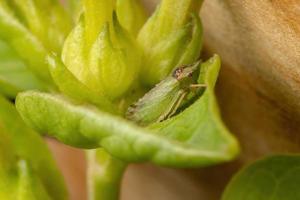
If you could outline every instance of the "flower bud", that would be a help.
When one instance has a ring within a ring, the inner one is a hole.
[[[197,12],[199,9],[202,1],[198,0],[183,0],[175,3],[170,0],[163,0],[161,4],[157,9],[153,15],[147,22],[140,32],[138,37],[138,41],[144,53],[143,65],[141,75],[142,80],[147,86],[152,86],[165,78],[175,67],[179,65],[192,63],[196,61],[200,54],[202,43],[202,27],[200,19]]]
[[[116,99],[125,93],[130,87],[136,79],[139,71],[140,60],[140,56],[137,50],[136,45],[127,32],[123,30],[116,20],[114,20],[113,25],[113,30],[110,30],[108,24],[105,25],[99,36],[96,41],[93,45],[90,54],[90,59],[89,66],[90,70],[95,77],[97,82],[97,85],[104,90],[105,95],[112,99]],[[115,35],[115,38],[112,36]]]
[[[105,23],[113,21],[112,20],[112,16],[113,10],[115,6],[115,0],[83,0],[84,15],[85,21],[85,29],[86,45],[89,47],[94,43],[103,27]]]
[[[88,88],[99,93],[99,95],[104,96],[111,100],[117,99],[128,91],[137,77],[139,71],[140,57],[137,46],[134,40],[128,32],[122,28],[118,21],[116,16],[112,17],[113,13],[113,1],[103,1],[87,0],[84,2],[85,8],[85,13],[90,13],[87,15],[85,14],[78,24],[66,40],[63,51],[62,59],[67,68],[71,71],[74,76]],[[95,6],[100,6],[101,2],[103,4],[100,10],[106,11],[104,12],[96,11],[90,9],[96,9]]]
[[[144,24],[146,22],[147,16],[146,12],[144,8],[139,0],[117,0],[116,5],[116,12],[121,25],[129,32],[134,36],[136,36],[141,28]]]

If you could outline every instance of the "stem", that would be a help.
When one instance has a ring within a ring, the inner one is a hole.
[[[88,166],[88,188],[89,200],[118,200],[119,198],[120,186],[124,171],[125,171],[127,164],[118,159],[113,157],[109,154],[103,149],[98,149],[94,150],[87,150]]]

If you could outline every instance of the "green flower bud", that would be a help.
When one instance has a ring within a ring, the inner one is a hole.
[[[109,30],[109,26],[107,23],[104,27],[97,40],[92,47],[90,57],[90,62],[89,64],[90,70],[95,76],[97,84],[109,98],[114,99],[119,97],[124,94],[133,83],[136,79],[138,75],[140,62],[140,57],[135,44],[133,40],[131,40],[128,34],[121,27],[115,20],[114,24],[115,36],[116,36],[115,41],[112,40],[113,32]]]
[[[83,84],[92,91],[97,91],[102,96],[106,96],[109,100],[114,100],[120,97],[130,89],[133,83],[137,78],[139,70],[140,60],[140,54],[138,51],[137,45],[134,40],[128,32],[122,28],[115,15],[113,18],[114,1],[105,1],[85,0],[84,4],[85,15],[66,40],[63,50],[62,58],[63,62],[70,72]]]
[[[86,45],[89,47],[93,44],[99,35],[105,23],[110,22],[112,21],[112,17],[114,6],[115,8],[115,0],[83,0],[84,13],[85,23],[85,31]]]
[[[116,10],[119,21],[120,19],[120,24],[128,31],[135,36],[137,35],[139,31],[146,21],[147,20],[147,16],[146,12],[144,8],[139,0],[117,0],[116,6]]]
[[[202,43],[202,27],[198,12],[202,1],[198,0],[183,0],[175,3],[170,0],[163,0],[161,4],[157,9],[153,15],[147,22],[140,32],[138,37],[138,41],[143,51],[144,55],[143,66],[141,76],[142,80],[146,85],[151,86],[162,80],[177,66],[184,64],[189,64],[196,61],[200,54]]]
[[[145,22],[147,17],[145,10],[139,0],[106,0],[108,1],[100,0],[97,1],[93,0],[83,0],[85,14],[86,24],[86,29],[88,40],[89,42],[93,42],[96,38],[101,30],[101,28],[105,22],[111,21],[112,17],[112,10],[115,9],[120,23],[127,31],[136,36],[138,32]]]

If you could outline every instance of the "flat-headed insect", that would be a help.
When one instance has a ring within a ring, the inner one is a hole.
[[[140,125],[145,126],[155,122],[163,121],[171,117],[176,114],[180,107],[188,103],[189,100],[193,99],[197,94],[200,89],[205,87],[205,85],[197,84],[197,80],[199,73],[199,67],[201,62],[199,61],[189,66],[182,66],[175,69],[172,74],[158,84],[140,99],[135,103],[128,108],[126,115],[127,118],[139,124]]]

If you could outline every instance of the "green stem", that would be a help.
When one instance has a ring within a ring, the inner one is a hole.
[[[87,150],[88,168],[88,190],[89,200],[118,200],[119,198],[120,186],[124,171],[125,171],[127,164],[118,159],[113,157],[109,154],[103,149],[98,149],[94,150]]]

